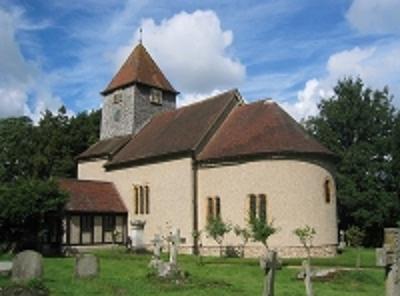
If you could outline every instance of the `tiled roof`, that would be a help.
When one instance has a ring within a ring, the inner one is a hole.
[[[255,103],[242,105],[235,108],[229,115],[201,152],[198,158],[200,160],[222,159],[248,155],[269,154],[320,154],[334,156],[334,154],[307,133],[300,124],[299,124],[275,103],[271,102],[260,101]]]
[[[105,157],[110,157],[120,150],[132,137],[132,134],[127,136],[121,136],[103,140],[99,141],[91,146],[77,157],[78,160],[82,160],[87,159]]]
[[[176,110],[162,113],[157,115],[116,154],[108,165],[109,167],[115,165],[148,158],[174,154],[182,152],[194,152],[209,135],[224,117],[239,101],[240,94],[235,90],[231,90],[208,99]]]
[[[107,182],[65,179],[59,179],[59,185],[61,189],[69,193],[70,197],[66,207],[66,211],[81,212],[111,213],[127,213],[127,210],[118,192],[112,183]]]
[[[102,93],[104,95],[109,93],[116,89],[130,85],[134,83],[139,83],[156,87],[160,89],[174,93],[178,93],[177,92],[170,83],[142,44],[138,44],[113,78],[106,88]]]

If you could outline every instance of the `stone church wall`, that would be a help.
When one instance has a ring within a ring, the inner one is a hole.
[[[193,242],[192,238],[193,220],[193,205],[192,160],[189,158],[182,158],[182,159],[163,162],[117,170],[106,172],[103,167],[105,160],[82,162],[78,164],[78,178],[84,180],[94,180],[109,181],[114,183],[129,211],[128,222],[137,219],[145,221],[145,243],[150,247],[154,234],[159,233],[164,235],[174,227],[180,228],[181,236],[185,238],[186,242],[181,246],[185,249],[191,249]],[[134,215],[134,185],[149,186],[150,193],[149,194],[150,213],[142,215]],[[131,228],[128,224],[128,234]]]
[[[222,219],[226,222],[243,227],[247,225],[249,217],[248,210],[249,194],[265,194],[267,202],[267,218],[269,222],[273,221],[274,226],[279,229],[277,233],[271,236],[268,242],[270,247],[279,249],[282,255],[289,257],[301,254],[302,248],[297,238],[293,233],[293,229],[307,225],[314,227],[317,233],[313,243],[315,253],[326,256],[335,254],[335,247],[337,243],[337,228],[336,195],[333,177],[327,169],[315,163],[297,160],[281,160],[267,160],[250,162],[234,165],[221,166],[212,168],[200,168],[198,175],[198,212],[200,229],[204,229],[206,224],[207,198],[216,196],[220,198]],[[225,238],[224,245],[238,247],[242,241],[231,232]],[[246,251],[246,255],[253,256],[262,251],[261,244],[250,242]],[[216,246],[214,241],[203,236],[204,253],[212,253]],[[331,199],[329,203],[326,202],[324,184],[328,178],[332,185]]]

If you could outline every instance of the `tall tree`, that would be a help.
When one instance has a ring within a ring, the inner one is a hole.
[[[320,102],[319,107],[319,115],[309,118],[305,123],[306,128],[325,145],[339,156],[340,160],[337,165],[338,208],[340,227],[345,229],[352,225],[356,225],[367,233],[365,243],[369,245],[379,244],[382,230],[385,225],[394,225],[399,211],[399,203],[392,190],[391,163],[392,132],[394,116],[394,109],[391,103],[391,97],[387,88],[380,90],[373,90],[365,86],[360,79],[345,78],[339,81],[334,89],[334,96]]]
[[[34,129],[32,122],[28,117],[21,117],[19,118],[9,118],[0,120],[0,183],[8,182],[12,182],[20,178],[31,176],[34,174],[34,169],[31,157],[33,155],[36,148],[33,142],[33,136],[32,136]]]

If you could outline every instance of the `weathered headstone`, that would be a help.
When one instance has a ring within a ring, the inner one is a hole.
[[[384,253],[381,260],[385,263],[386,269],[386,280],[385,284],[386,288],[386,296],[400,296],[400,228],[386,228],[384,231],[384,247],[383,245]]]
[[[181,230],[177,229],[173,232],[175,233],[170,237],[171,246],[170,251],[170,255],[169,262],[172,264],[177,265],[177,258],[179,246],[181,240],[180,235],[180,231]]]
[[[344,251],[345,247],[346,247],[345,236],[345,232],[344,230],[340,230],[339,233],[339,240],[338,251],[340,252]]]
[[[12,274],[12,280],[16,282],[25,282],[34,279],[41,278],[43,274],[43,260],[41,254],[31,250],[27,250],[17,254],[13,261]]]
[[[131,225],[132,229],[131,234],[131,249],[134,251],[141,251],[145,249],[144,238],[144,232],[145,222],[140,220],[134,220],[136,221],[131,221]]]
[[[12,262],[10,261],[2,261],[4,262],[0,262],[0,276],[7,276],[11,275],[12,267]]]
[[[266,255],[260,258],[260,266],[263,270],[265,274],[264,285],[263,293],[262,296],[274,296],[274,289],[275,273],[278,266],[277,253],[276,251],[269,251]]]
[[[99,271],[99,261],[97,257],[95,255],[91,254],[81,254],[76,257],[75,264],[75,273],[76,277],[81,278],[95,277],[98,275]]]

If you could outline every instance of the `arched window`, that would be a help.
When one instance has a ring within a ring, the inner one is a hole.
[[[149,186],[145,185],[147,186],[144,186],[145,192],[145,210],[146,214],[149,214],[150,210],[149,197]]]
[[[265,194],[261,194],[258,196],[259,200],[259,204],[258,213],[259,219],[263,221],[267,221],[266,218],[267,218],[266,207],[266,196]]]
[[[250,194],[249,197],[249,218],[252,219],[256,217],[257,217],[257,199],[256,195],[252,194]]]
[[[219,197],[215,197],[215,217],[216,217],[220,218],[221,216],[221,206],[220,199]]]
[[[132,188],[134,188],[134,214],[138,215],[141,214],[149,214],[150,212],[150,189],[148,185],[143,186],[139,185],[136,185]]]
[[[144,214],[144,190],[143,186],[139,186],[140,196],[140,214]]]
[[[136,215],[139,214],[139,190],[138,186],[134,186],[134,212]]]
[[[324,183],[325,200],[326,203],[330,203],[331,199],[331,193],[332,195],[331,188],[331,181],[328,179],[326,179]]]
[[[209,197],[207,199],[207,220],[209,220],[214,217],[214,209],[213,198]]]

